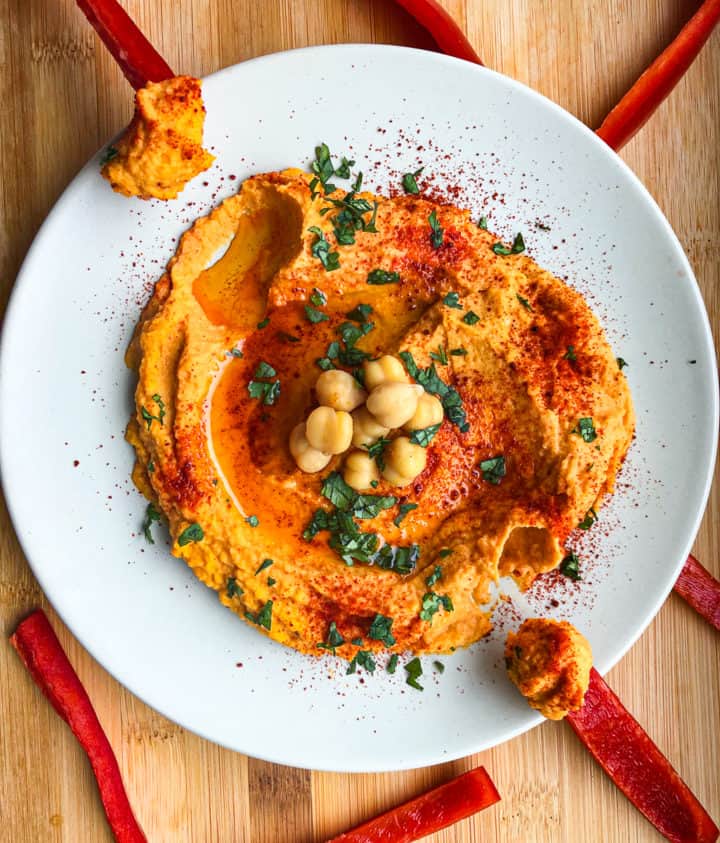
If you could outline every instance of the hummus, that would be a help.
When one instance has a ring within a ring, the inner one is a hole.
[[[205,113],[201,93],[201,82],[193,77],[181,76],[155,83],[151,82],[136,92],[136,110],[132,121],[124,134],[110,151],[110,156],[102,168],[102,174],[111,184],[114,190],[127,196],[164,199],[175,198],[189,180],[210,167],[215,157],[202,148],[202,142]]]
[[[134,481],[169,522],[174,552],[236,613],[288,646],[318,655],[321,645],[351,659],[360,648],[443,653],[473,642],[490,631],[490,584],[509,574],[523,587],[562,561],[566,539],[610,491],[633,434],[634,420],[629,388],[599,324],[581,295],[471,221],[469,212],[412,195],[389,198],[340,189],[326,196],[317,180],[297,170],[255,176],[185,234],[142,315],[127,357],[138,373],[136,409],[126,433],[137,454]],[[397,488],[382,479],[372,494],[394,500],[367,518],[328,491],[340,465],[336,456],[318,475],[299,471],[287,447],[291,429],[317,405],[312,389],[324,365],[353,369],[363,357],[384,354],[401,356],[412,379],[445,396],[446,416],[428,447],[425,470],[408,486]],[[362,543],[365,532],[376,535],[366,559],[341,554]],[[371,324],[354,340],[346,325],[360,324],[359,309]]]

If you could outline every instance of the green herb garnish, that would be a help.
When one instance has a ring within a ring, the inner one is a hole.
[[[469,428],[460,395],[455,388],[446,384],[438,375],[434,362],[426,370],[418,367],[411,353],[406,351],[401,351],[398,356],[402,359],[410,376],[429,393],[437,396],[443,405],[446,415],[450,422],[458,426],[461,432],[466,432]]]
[[[466,312],[462,319],[464,323],[470,326],[477,324],[480,320],[480,318],[474,311],[470,310],[471,311]]]
[[[516,298],[525,309],[533,313],[533,308],[531,304],[528,299],[516,293]]]
[[[332,271],[338,269],[340,265],[339,260],[339,253],[336,251],[330,251],[330,245],[321,229],[316,226],[312,226],[307,230],[316,235],[316,239],[311,248],[311,252],[313,256],[319,259],[326,271]]]
[[[395,526],[399,527],[401,523],[408,514],[413,510],[418,508],[418,504],[414,503],[406,503],[400,505],[398,515],[394,518],[393,522]]]
[[[256,576],[274,564],[274,560],[270,558],[265,558],[261,564],[255,572]]]
[[[268,600],[258,612],[254,613],[247,611],[245,613],[245,617],[253,623],[270,631],[272,624],[272,618],[273,600]]]
[[[486,216],[481,216],[477,224],[478,228],[479,228],[483,230],[487,230],[488,228],[488,221]]]
[[[307,319],[312,323],[316,324],[323,321],[329,321],[329,316],[308,304],[304,304],[304,308]]]
[[[368,317],[372,314],[373,310],[372,306],[368,304],[359,304],[347,314],[347,318],[358,323],[368,323]]]
[[[434,616],[442,607],[446,612],[452,612],[454,609],[450,596],[446,594],[440,595],[431,591],[425,594],[422,599],[422,606],[419,617],[423,620],[431,624]]]
[[[312,292],[310,296],[310,302],[316,307],[324,307],[327,303],[327,298],[325,294],[319,288],[315,287]]]
[[[462,306],[459,301],[459,294],[456,292],[449,292],[443,297],[442,301],[445,306],[455,309],[462,309]]]
[[[431,575],[427,577],[425,581],[428,588],[432,588],[442,577],[442,566],[436,564]]]
[[[404,666],[407,676],[406,683],[415,689],[420,691],[424,691],[424,689],[417,680],[423,675],[422,665],[418,657],[415,657]]]
[[[445,669],[445,665],[441,662],[437,660],[433,661],[433,666],[437,672],[441,674],[444,673]]]
[[[575,434],[580,435],[585,442],[590,443],[594,441],[597,437],[597,433],[594,427],[593,421],[591,417],[584,417],[579,419],[576,427],[571,430],[571,434]]]
[[[329,626],[328,632],[325,641],[317,644],[318,648],[327,650],[331,652],[335,655],[336,648],[344,644],[345,640],[339,632],[337,628],[336,624],[333,620]]]
[[[523,237],[521,233],[518,233],[515,237],[511,247],[507,247],[499,242],[493,244],[492,251],[497,255],[504,256],[522,253],[525,249],[525,245]]]
[[[440,550],[438,554],[440,558],[446,558],[454,553],[453,549],[449,548],[444,548]]]
[[[183,547],[192,542],[198,542],[203,540],[204,536],[204,532],[200,525],[194,522],[184,529],[179,535],[177,541],[179,546]]]
[[[376,269],[369,272],[367,279],[367,283],[371,285],[382,285],[396,283],[400,282],[400,273],[393,271],[389,271],[381,269]]]
[[[591,528],[593,524],[597,521],[597,514],[595,510],[591,507],[587,512],[583,520],[578,524],[578,528],[583,530],[587,530]]]
[[[437,249],[442,245],[444,237],[444,230],[438,222],[436,211],[434,209],[429,216],[428,220],[431,230],[431,244],[435,250]]]
[[[265,328],[269,325],[270,321],[269,317],[266,317],[261,321],[257,323],[257,329],[261,330]]]
[[[619,370],[621,370],[622,371],[625,367],[629,365],[622,357],[617,357],[616,360]]]
[[[230,577],[227,582],[226,593],[229,598],[239,597],[244,594],[244,590],[239,586],[235,577]]]
[[[421,167],[413,173],[407,173],[403,175],[402,183],[405,193],[410,194],[419,194],[420,192],[416,180],[421,174],[425,168]]]
[[[254,380],[261,378],[268,379],[276,376],[277,372],[271,365],[264,361],[261,361],[256,368],[254,375],[254,379],[248,383],[248,391],[251,397],[257,399],[261,400],[262,404],[268,406],[273,405],[280,395],[280,381]]]
[[[354,674],[357,667],[363,667],[370,673],[374,673],[376,668],[376,664],[371,652],[366,650],[359,650],[351,660],[345,674]]]
[[[414,444],[427,448],[438,431],[441,427],[441,423],[438,424],[429,426],[429,427],[412,431],[410,437],[410,441]]]
[[[579,557],[573,552],[571,552],[564,557],[560,564],[560,572],[573,581],[578,581],[581,579],[579,571]]]
[[[393,622],[392,618],[387,617],[381,614],[376,614],[372,622],[368,631],[368,638],[372,640],[377,640],[383,642],[387,647],[391,647],[397,642],[391,632]]]
[[[148,431],[150,430],[152,421],[158,421],[162,427],[164,424],[164,418],[166,414],[164,402],[159,394],[156,393],[152,395],[152,400],[158,405],[158,415],[153,415],[143,406],[141,406],[141,416],[147,424]]]
[[[151,525],[155,522],[160,522],[162,514],[151,501],[147,506],[145,517],[142,527],[145,538],[151,545],[155,543],[151,533]]]
[[[563,356],[563,359],[566,359],[574,363],[577,359],[575,349],[573,345],[568,345],[566,352]]]
[[[505,456],[499,455],[480,462],[480,467],[482,474],[484,480],[494,485],[498,485],[506,473]]]
[[[386,666],[386,672],[390,674],[394,674],[396,670],[399,659],[398,655],[395,653],[390,656],[390,658]]]
[[[260,522],[259,523],[259,518],[255,515],[251,515],[247,517],[246,516],[245,520],[249,525],[254,528],[258,526]]]
[[[431,352],[430,357],[441,365],[448,365],[448,361],[447,352],[441,344],[438,348],[437,352]]]
[[[465,356],[469,353],[465,348],[461,347],[449,350],[452,356]]]

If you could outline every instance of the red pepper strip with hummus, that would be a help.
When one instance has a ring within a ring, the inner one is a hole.
[[[491,779],[483,767],[478,767],[455,778],[450,781],[371,820],[327,842],[330,843],[410,843],[449,826],[499,801],[500,797]]]
[[[626,144],[643,125],[672,90],[688,69],[711,34],[720,19],[720,0],[706,0],[674,40],[644,72],[606,117],[596,133],[616,151]]]
[[[175,74],[122,7],[116,0],[77,0],[77,4],[105,44],[127,79],[136,90],[142,88],[149,82],[158,82],[175,76]]]
[[[579,710],[568,714],[567,720],[590,752],[622,791],[666,839],[679,843],[712,843],[718,839],[718,828],[690,790],[650,738],[593,667],[591,671],[590,684],[583,705]]]
[[[125,791],[116,758],[84,688],[63,650],[45,614],[39,608],[21,622],[10,640],[36,683],[50,701],[58,713],[68,724],[88,756],[98,785],[104,809],[111,829],[118,843],[146,843],[146,838],[134,816]]]
[[[693,555],[689,556],[674,587],[676,592],[684,599],[715,628],[720,630],[720,582],[701,565]]]
[[[440,49],[445,53],[452,56],[482,65],[482,61],[459,26],[448,12],[435,0],[396,0],[433,38]]]

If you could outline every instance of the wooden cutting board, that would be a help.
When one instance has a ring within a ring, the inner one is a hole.
[[[652,841],[661,839],[589,758],[566,724],[548,723],[496,749],[453,763],[411,772],[377,775],[321,774],[259,762],[214,746],[174,725],[131,696],[82,650],[49,609],[26,563],[3,507],[0,525],[0,606],[3,636],[0,645],[0,840],[15,843],[111,841],[87,762],[68,730],[35,688],[7,642],[7,636],[29,608],[45,606],[94,703],[116,751],[132,801],[150,841],[315,843],[474,765],[485,764],[504,798],[499,805],[435,837],[431,840],[542,843]],[[0,300],[4,306],[23,256],[44,216],[77,170],[100,145],[127,123],[131,113],[130,89],[71,0],[0,0],[0,215]],[[585,3],[551,0],[444,0],[488,65],[538,89],[593,127],[698,5],[676,0],[591,0]],[[127,0],[124,4],[173,67],[199,76],[261,54],[318,43],[385,42],[431,48],[429,36],[389,0]],[[609,676],[610,682],[716,819],[720,821],[720,636],[672,594],[648,630]],[[720,169],[720,32],[716,33],[675,93],[622,154],[659,202],[687,251],[703,291],[716,335],[720,337]],[[720,576],[720,484],[716,483],[695,547],[696,555]]]

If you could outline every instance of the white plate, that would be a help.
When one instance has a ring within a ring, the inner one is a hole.
[[[652,199],[620,159],[573,117],[535,92],[484,68],[423,51],[383,46],[338,46],[306,49],[257,59],[219,72],[205,80],[206,142],[219,157],[216,166],[172,203],[144,203],[115,195],[98,174],[98,155],[80,173],[51,212],[26,258],[8,310],[2,345],[0,396],[0,439],[4,486],[14,524],[38,580],[65,622],[93,656],[130,690],[179,724],[228,747],[269,760],[318,769],[368,771],[408,768],[452,759],[500,743],[540,722],[503,676],[502,631],[523,615],[543,613],[571,619],[589,636],[601,672],[613,665],[638,637],[665,599],[693,540],[708,495],[718,419],[715,363],[707,317],[690,267],[676,238]],[[532,257],[585,293],[604,324],[616,353],[626,359],[638,417],[637,435],[615,497],[580,546],[584,581],[577,586],[562,578],[501,609],[498,634],[447,659],[441,676],[425,657],[425,693],[407,687],[403,673],[345,676],[342,663],[300,656],[264,638],[225,609],[160,542],[150,547],[138,532],[146,504],[128,480],[134,455],[122,439],[134,385],[122,356],[140,309],[183,229],[250,174],[294,165],[307,166],[319,141],[356,160],[373,188],[398,187],[401,174],[422,165],[436,187],[458,186],[457,201],[490,218],[491,228],[508,238],[522,229]]]

